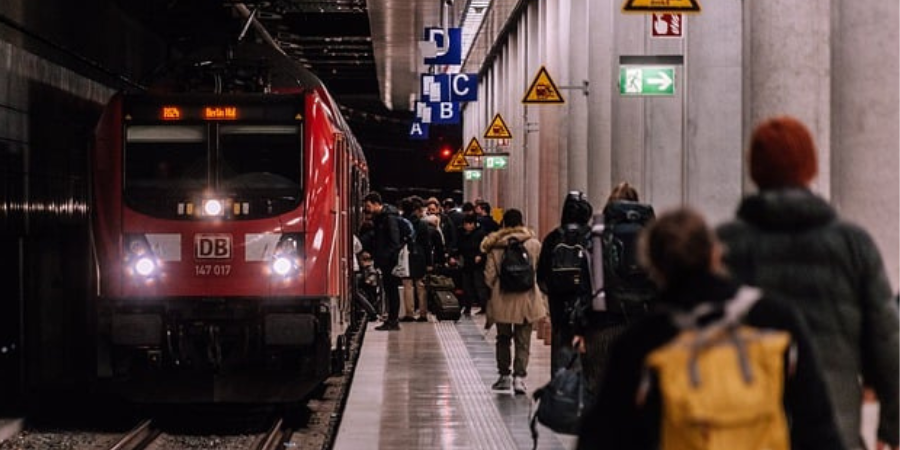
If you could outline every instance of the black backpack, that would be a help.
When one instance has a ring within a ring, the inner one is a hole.
[[[501,290],[508,292],[524,292],[530,290],[534,287],[535,279],[535,274],[532,259],[525,247],[523,242],[514,237],[510,237],[507,242],[507,246],[504,251],[503,256],[499,269],[499,278]]]
[[[557,229],[559,241],[552,250],[550,260],[550,272],[547,289],[551,295],[573,295],[590,293],[591,280],[589,268],[590,248],[590,231],[588,227],[575,224],[567,224]]]
[[[613,201],[604,210],[605,223],[602,236],[603,251],[604,289],[609,310],[615,312],[628,315],[645,312],[649,309],[650,303],[656,294],[656,290],[646,271],[639,265],[637,243],[640,232],[655,216],[652,206],[630,201]]]

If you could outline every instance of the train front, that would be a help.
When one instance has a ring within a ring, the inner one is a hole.
[[[290,402],[303,398],[311,384],[329,373],[331,307],[336,298],[326,285],[336,237],[333,173],[327,133],[315,136],[316,124],[307,119],[307,113],[316,114],[301,95],[188,95],[169,96],[129,95],[114,97],[98,128],[94,156],[94,235],[98,274],[97,331],[99,376],[128,397],[141,402]]]

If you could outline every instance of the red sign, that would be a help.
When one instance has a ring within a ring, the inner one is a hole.
[[[654,13],[652,16],[652,37],[673,37],[678,38],[682,37],[684,24],[683,16],[680,14],[658,14]]]

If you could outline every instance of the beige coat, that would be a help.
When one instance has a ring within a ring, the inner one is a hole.
[[[491,297],[488,303],[487,312],[487,320],[494,323],[507,323],[512,324],[533,323],[538,321],[548,314],[541,294],[536,285],[532,290],[524,292],[501,292],[498,275],[501,262],[508,238],[514,236],[524,243],[525,248],[529,254],[536,269],[537,261],[541,251],[541,244],[532,231],[524,227],[503,228],[486,236],[481,245],[482,252],[488,255],[485,267],[485,281],[491,289]]]

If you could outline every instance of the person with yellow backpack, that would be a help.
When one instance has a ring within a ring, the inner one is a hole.
[[[834,421],[832,407],[806,326],[793,309],[757,289],[734,282],[722,271],[721,246],[701,215],[688,207],[666,212],[640,234],[641,261],[660,290],[656,310],[628,328],[615,343],[593,407],[582,419],[577,449],[741,450],[844,449]]]

